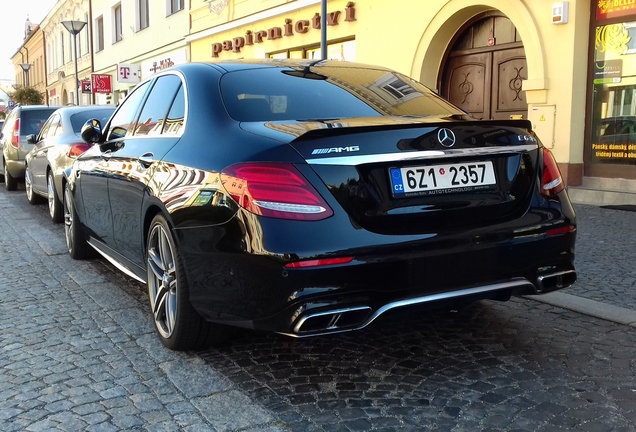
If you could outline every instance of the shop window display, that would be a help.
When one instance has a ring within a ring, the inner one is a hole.
[[[636,22],[627,22],[596,27],[593,82],[593,117],[591,149],[591,163],[603,163],[636,165]]]

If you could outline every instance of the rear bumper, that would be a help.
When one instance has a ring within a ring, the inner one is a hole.
[[[11,175],[13,177],[20,180],[24,178],[25,174],[25,169],[26,165],[24,160],[5,160],[6,164],[5,168]]]
[[[229,238],[222,233],[247,231],[217,227],[176,230],[180,250],[188,277],[191,304],[206,320],[250,328],[273,331],[299,337],[359,329],[366,326],[388,310],[419,305],[437,305],[441,302],[463,303],[484,299],[507,300],[512,296],[544,293],[572,285],[576,280],[574,261],[575,231],[551,236],[546,234],[547,228],[539,225],[530,230],[515,230],[508,226],[499,234],[490,227],[488,233],[477,230],[445,236],[422,236],[418,239],[410,238],[381,245],[376,244],[345,250],[336,249],[338,234],[333,234],[334,250],[316,255],[329,256],[354,256],[350,264],[311,268],[288,269],[284,267],[288,255],[263,250],[268,241],[266,226],[258,240],[263,248],[259,253],[248,253],[239,244],[244,238]],[[305,252],[311,240],[300,238],[294,245]]]

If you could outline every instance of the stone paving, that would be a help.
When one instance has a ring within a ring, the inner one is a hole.
[[[636,211],[612,210],[590,205],[575,205],[578,226],[575,264],[579,279],[573,287],[562,291],[568,293],[617,306],[636,310]]]
[[[103,260],[80,262],[70,259],[65,250],[62,227],[50,223],[44,206],[29,206],[22,191],[0,191],[0,357],[0,431],[116,431],[123,430],[170,431],[391,431],[395,430],[488,431],[631,431],[636,430],[636,329],[526,299],[515,299],[507,303],[481,302],[458,313],[417,311],[387,315],[360,332],[301,340],[257,332],[243,332],[229,345],[196,353],[174,353],[164,348],[155,336],[143,287],[119,273]],[[577,267],[581,281],[565,292],[625,307],[636,307],[633,262],[628,255],[635,253],[633,230],[636,213],[602,209],[594,206],[576,206],[579,218]]]
[[[99,260],[82,262],[70,260],[65,249],[62,225],[54,226],[47,218],[45,207],[29,208],[23,191],[10,193],[2,190],[0,194],[0,218],[3,227],[0,236],[0,340],[0,431],[104,431],[135,430],[162,431],[219,431],[250,430],[279,431],[281,423],[267,410],[253,403],[224,376],[207,365],[195,354],[176,353],[165,349],[155,336],[143,291],[140,285],[119,275]]]

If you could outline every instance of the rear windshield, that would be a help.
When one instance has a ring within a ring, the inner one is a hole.
[[[80,133],[81,129],[86,122],[91,119],[96,119],[100,121],[101,125],[105,125],[114,111],[116,107],[113,106],[112,110],[101,109],[85,110],[71,115],[70,119],[73,130],[76,134]]]
[[[20,135],[24,136],[32,134],[37,135],[48,118],[57,108],[46,109],[22,110],[20,114]]]
[[[242,70],[228,73],[221,80],[222,96],[230,117],[238,121],[304,120],[318,120],[373,116],[426,116],[445,117],[453,115],[462,115],[466,113],[452,105],[421,84],[401,74],[384,70],[340,67],[315,67],[307,69],[277,68]]]

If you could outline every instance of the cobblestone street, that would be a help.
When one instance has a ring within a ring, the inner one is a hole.
[[[164,348],[155,335],[143,286],[125,277],[102,259],[83,262],[71,260],[66,251],[62,226],[50,223],[45,206],[30,206],[23,191],[0,190],[0,252],[4,258],[0,263],[0,431],[106,431],[129,430],[168,431],[385,431],[404,430],[477,431],[636,431],[636,327],[623,325],[520,297],[507,303],[481,302],[458,312],[412,311],[407,317],[402,311],[382,318],[365,330],[328,337],[298,340],[272,334],[243,331],[229,346],[192,353],[175,353]],[[562,292],[636,311],[636,271],[634,264],[636,213],[575,205],[578,213],[577,285]]]

